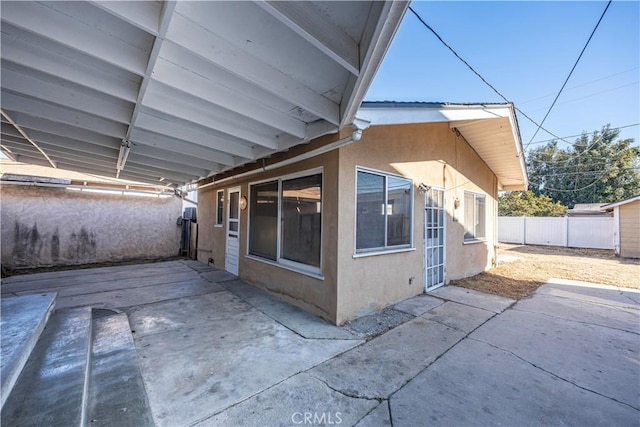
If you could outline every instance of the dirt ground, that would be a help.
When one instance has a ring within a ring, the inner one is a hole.
[[[622,287],[640,289],[640,260],[619,258],[614,255],[613,250],[577,249],[560,247],[500,244],[498,252],[498,266],[491,270],[472,277],[451,282],[455,285],[516,299],[520,299],[526,297],[551,278],[558,278],[585,281]]]

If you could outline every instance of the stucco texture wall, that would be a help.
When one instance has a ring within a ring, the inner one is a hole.
[[[322,264],[321,271],[322,278],[315,277],[285,268],[281,266],[249,256],[247,245],[249,208],[240,212],[240,237],[239,276],[250,283],[274,293],[289,302],[332,322],[336,321],[336,285],[337,223],[338,154],[336,150],[328,153],[284,167],[222,182],[216,185],[199,190],[198,197],[199,202],[198,221],[199,226],[198,245],[198,261],[207,262],[210,257],[214,259],[214,267],[225,269],[226,226],[228,189],[240,186],[241,194],[249,199],[249,184],[277,178],[291,174],[322,167],[323,173],[322,208],[322,243],[321,254]],[[222,227],[216,226],[216,192],[223,189],[225,201],[223,215],[226,221]]]
[[[339,150],[339,201],[340,219],[338,229],[338,293],[337,324],[361,316],[424,291],[424,250],[423,246],[424,200],[417,187],[420,183],[445,189],[446,221],[446,281],[470,276],[490,268],[495,259],[497,200],[497,181],[495,175],[461,136],[455,134],[447,124],[416,124],[392,126],[374,126],[365,131],[361,140]],[[404,176],[414,181],[413,251],[383,254],[364,257],[355,257],[355,208],[356,170],[357,166]],[[486,240],[469,244],[464,244],[464,191],[486,194]],[[460,199],[460,206],[455,210],[453,202]]]
[[[0,188],[1,206],[1,259],[4,267],[14,269],[19,268],[79,264],[137,259],[161,258],[178,255],[180,246],[180,227],[175,224],[181,213],[181,201],[178,197],[164,198],[152,198],[99,193],[76,192],[60,188],[4,185]]]
[[[627,258],[640,258],[640,201],[630,202],[619,206],[620,227],[620,256]]]

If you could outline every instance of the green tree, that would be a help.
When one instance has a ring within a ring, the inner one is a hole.
[[[498,211],[500,216],[555,216],[566,214],[567,207],[558,202],[554,202],[550,197],[543,195],[536,196],[532,191],[515,191],[505,193],[499,197]]]
[[[559,148],[557,140],[532,150],[527,157],[527,167],[530,183],[529,188],[537,195],[545,195],[571,208],[578,203],[614,202],[640,194],[640,148],[631,146],[633,139],[618,139],[619,129],[610,129],[608,124],[600,132],[596,132],[590,137],[585,133],[567,148]]]

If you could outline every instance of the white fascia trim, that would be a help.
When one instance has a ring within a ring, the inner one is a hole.
[[[229,181],[247,177],[263,172],[279,168],[308,159],[328,152],[360,140],[362,135],[363,131],[369,127],[370,121],[356,117],[351,125],[353,131],[351,135],[331,143],[310,151],[288,159],[243,173],[209,183],[198,187],[198,189],[202,189]]]
[[[607,209],[616,207],[629,203],[637,201],[640,201],[640,195],[639,195],[622,201],[616,202],[604,205],[600,208],[605,209]]]

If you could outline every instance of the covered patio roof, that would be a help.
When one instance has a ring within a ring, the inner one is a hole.
[[[2,80],[2,151],[13,160],[152,183],[181,185],[260,159],[350,125],[409,3],[405,1],[300,2],[240,1],[138,1],[42,2],[2,1]]]
[[[513,104],[507,103],[458,104],[452,103],[392,102],[364,102],[357,114],[359,118],[370,121],[372,126],[378,125],[420,123],[447,122],[451,128],[458,131],[496,175],[499,181],[499,191],[525,190],[529,186],[519,129]]]

